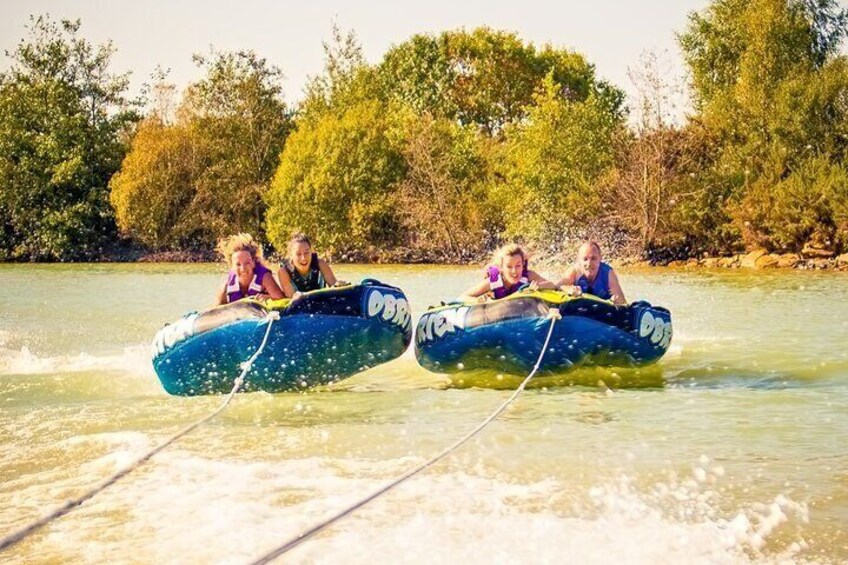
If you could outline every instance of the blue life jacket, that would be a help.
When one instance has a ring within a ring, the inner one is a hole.
[[[254,268],[254,276],[249,285],[246,293],[241,290],[236,271],[230,271],[228,277],[226,287],[226,294],[228,302],[234,302],[243,298],[257,295],[262,292],[262,282],[264,275],[270,272],[267,268],[257,262]]]
[[[295,291],[304,292],[325,288],[327,286],[323,276],[320,270],[319,259],[317,253],[312,253],[308,272],[306,276],[301,275],[289,259],[283,259],[283,267],[288,273]]]
[[[585,274],[581,274],[579,278],[575,281],[575,285],[580,287],[583,293],[591,294],[606,300],[610,300],[612,296],[609,286],[609,274],[614,269],[608,264],[601,261],[598,273],[594,281],[590,283]]]

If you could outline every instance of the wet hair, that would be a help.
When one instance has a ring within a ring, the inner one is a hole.
[[[520,255],[526,265],[528,261],[527,255],[523,249],[518,244],[507,244],[497,249],[493,254],[491,264],[500,267],[502,266],[504,260],[508,257],[516,255]]]
[[[225,263],[231,267],[231,260],[233,253],[246,250],[257,263],[263,263],[263,255],[261,246],[256,242],[250,234],[246,233],[240,233],[220,239],[216,247],[216,249],[221,255]]]
[[[291,254],[292,246],[301,243],[305,243],[311,247],[312,247],[311,241],[308,236],[301,232],[297,232],[292,235],[287,245],[287,251]]]

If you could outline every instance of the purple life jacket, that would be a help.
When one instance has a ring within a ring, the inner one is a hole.
[[[525,263],[521,277],[516,285],[512,288],[508,290],[505,285],[500,269],[496,266],[492,266],[488,267],[487,272],[490,287],[495,299],[503,298],[516,292],[525,285],[529,283],[529,273],[526,262]]]
[[[246,295],[241,289],[236,271],[230,271],[227,279],[226,292],[228,302],[234,302],[243,298],[257,295],[261,293],[263,288],[262,283],[265,274],[271,271],[264,266],[257,262],[254,269],[254,276],[248,287]]]
[[[607,263],[601,262],[595,280],[590,284],[585,274],[581,274],[579,278],[575,281],[575,285],[580,287],[582,292],[594,295],[602,299],[611,300],[611,292],[609,286],[609,274],[613,268]]]

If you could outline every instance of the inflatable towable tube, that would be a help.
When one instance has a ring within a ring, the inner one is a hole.
[[[627,306],[615,306],[610,302],[587,295],[575,299],[559,291],[544,290],[518,293],[502,299],[481,303],[453,303],[429,309],[420,319],[416,329],[415,352],[419,364],[428,370],[439,373],[455,373],[465,370],[490,369],[506,373],[525,374],[531,371],[538,359],[550,327],[549,311],[556,308],[563,318],[556,322],[548,349],[540,366],[540,373],[555,374],[583,365],[632,367],[653,364],[668,350],[672,336],[671,313],[666,309],[653,306],[646,302],[637,302]]]
[[[276,392],[299,390],[313,386],[330,383],[399,357],[410,344],[412,329],[410,307],[401,289],[368,279],[359,285],[323,289],[306,293],[294,300],[286,299],[261,302],[246,299],[198,313],[191,313],[161,329],[153,341],[153,366],[165,390],[173,395],[198,395],[230,392],[244,362],[259,348],[270,321],[269,312],[279,312],[279,319],[274,321],[265,348],[254,363],[241,390]]]

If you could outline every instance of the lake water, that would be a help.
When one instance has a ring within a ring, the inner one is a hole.
[[[845,563],[848,555],[848,275],[840,273],[654,270],[622,271],[621,278],[629,300],[644,299],[672,309],[675,331],[671,350],[648,377],[612,370],[578,370],[572,386],[534,388],[524,392],[505,414],[459,451],[288,553],[281,563]],[[319,391],[285,394],[242,394],[220,415],[93,499],[0,554],[1,563],[247,563],[427,459],[480,423],[511,391],[465,387],[419,368],[410,349],[403,357]],[[223,274],[215,265],[0,265],[0,538],[85,491],[179,429],[216,409],[223,397],[170,397],[163,391],[150,365],[149,342],[162,324],[209,305]],[[427,306],[455,296],[479,277],[479,269],[456,267],[338,265],[335,272],[346,281],[372,277],[404,288],[417,317]]]

